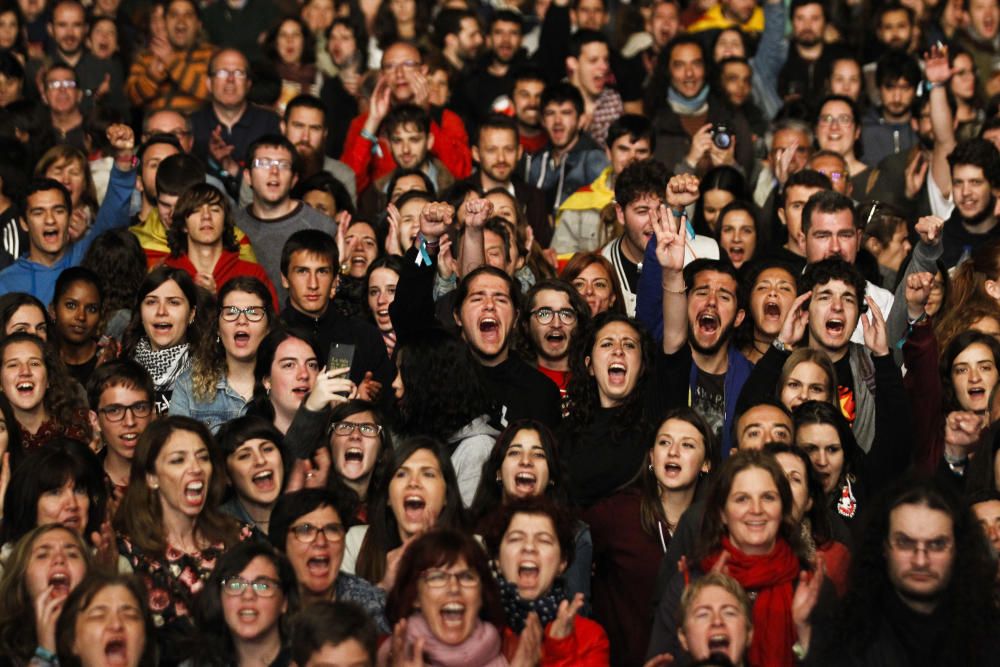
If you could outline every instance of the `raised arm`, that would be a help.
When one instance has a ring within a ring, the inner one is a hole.
[[[930,110],[934,142],[931,165],[931,175],[945,199],[950,196],[952,184],[948,158],[956,144],[952,115],[947,99],[946,85],[952,74],[952,69],[949,65],[947,46],[934,45],[925,55],[925,79],[934,86],[930,92]]]

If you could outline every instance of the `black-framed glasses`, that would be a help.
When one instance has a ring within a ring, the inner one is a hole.
[[[150,416],[153,407],[151,401],[140,401],[127,405],[117,404],[113,404],[103,407],[98,410],[109,421],[114,422],[118,422],[124,419],[126,411],[131,411],[135,418],[144,418]]]
[[[345,436],[349,436],[357,429],[362,436],[375,438],[380,435],[382,431],[382,427],[373,423],[358,423],[342,421],[331,424],[330,431],[338,435]]]
[[[246,591],[249,586],[258,597],[269,598],[274,597],[280,589],[280,582],[269,577],[259,577],[251,581],[238,576],[224,578],[221,583],[222,591],[228,596],[235,597],[240,596]]]
[[[236,306],[222,307],[220,314],[221,318],[227,322],[234,322],[238,320],[241,314],[246,315],[248,321],[253,322],[259,322],[265,317],[266,313],[264,307],[252,306],[241,308]]]
[[[953,542],[950,538],[944,537],[924,541],[915,539],[904,534],[898,533],[891,536],[888,541],[893,550],[914,556],[921,550],[925,551],[928,555],[938,556],[950,552],[953,546]]]
[[[474,570],[465,570],[455,573],[449,572],[442,570],[429,570],[422,575],[422,578],[428,587],[433,588],[444,588],[454,578],[462,588],[472,588],[480,584],[480,577]]]
[[[577,321],[578,317],[576,311],[570,308],[565,308],[557,310],[546,307],[541,307],[529,312],[540,324],[549,324],[557,314],[560,321],[566,325],[572,325]]]
[[[311,543],[315,541],[321,531],[328,542],[339,542],[344,538],[345,532],[343,524],[339,523],[330,523],[323,526],[318,526],[308,523],[292,526],[289,530],[298,541],[304,543]]]

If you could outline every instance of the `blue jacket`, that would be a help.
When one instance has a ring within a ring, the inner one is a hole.
[[[107,231],[127,226],[129,222],[129,201],[135,186],[136,173],[134,169],[124,173],[114,166],[111,173],[108,189],[93,226],[82,238],[69,246],[63,256],[51,267],[32,261],[25,255],[17,259],[14,264],[0,272],[0,293],[21,292],[31,294],[45,304],[51,303],[57,278],[64,269],[79,265],[95,237]]]
[[[586,133],[581,133],[577,142],[563,158],[559,165],[552,165],[551,148],[547,147],[536,153],[524,157],[524,180],[531,185],[540,189],[545,193],[547,204],[553,214],[566,199],[580,188],[592,183],[610,163],[605,150],[601,147]]]
[[[209,402],[199,402],[194,396],[192,372],[189,368],[180,375],[175,383],[171,397],[170,414],[188,416],[204,423],[215,435],[223,424],[246,413],[249,402],[230,386],[226,377],[222,377],[216,384],[216,392]]]

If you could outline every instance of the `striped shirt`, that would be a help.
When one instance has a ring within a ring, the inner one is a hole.
[[[150,50],[142,51],[133,63],[125,87],[129,99],[134,105],[143,107],[147,110],[173,109],[187,114],[200,108],[208,98],[207,80],[210,61],[215,51],[212,45],[204,44],[186,52],[175,54],[174,60],[160,73],[155,66],[156,59]]]

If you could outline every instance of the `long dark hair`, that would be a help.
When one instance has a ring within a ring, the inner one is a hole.
[[[191,652],[195,665],[212,665],[235,664],[237,660],[231,630],[225,620],[222,602],[222,588],[224,580],[238,575],[254,560],[259,557],[267,559],[275,568],[279,585],[287,604],[287,611],[279,621],[279,629],[282,639],[288,638],[287,618],[298,608],[299,600],[297,583],[294,571],[287,558],[267,543],[248,540],[238,544],[221,556],[198,599],[194,615],[198,632],[192,643]]]
[[[492,404],[484,388],[480,367],[473,358],[467,346],[456,338],[432,332],[415,332],[398,347],[397,358],[404,389],[394,430],[403,436],[426,435],[446,443],[462,428],[476,418],[491,411]]]
[[[17,310],[24,306],[34,306],[40,310],[46,325],[47,332],[53,331],[53,323],[46,307],[40,300],[30,294],[22,292],[10,292],[0,297],[0,334],[5,334],[6,330],[6,326]]]
[[[826,500],[826,494],[823,488],[822,482],[805,451],[792,444],[776,442],[765,443],[764,451],[775,456],[779,454],[788,454],[795,457],[802,462],[806,473],[806,485],[812,504],[808,511],[803,516],[804,521],[803,525],[808,525],[811,538],[820,547],[833,539],[831,517]]]
[[[839,656],[863,656],[869,650],[885,615],[889,601],[897,595],[888,573],[886,541],[889,535],[891,512],[902,505],[916,505],[943,512],[951,518],[954,533],[953,560],[947,586],[940,597],[934,613],[938,619],[947,619],[948,629],[940,634],[940,645],[936,655],[947,660],[941,665],[991,665],[996,656],[988,654],[1000,616],[995,590],[996,566],[992,561],[985,536],[972,512],[941,482],[933,478],[903,477],[877,498],[868,512],[866,526],[852,553],[847,592],[840,604],[831,637],[837,637],[835,650]]]
[[[807,401],[796,408],[793,413],[793,421],[796,433],[805,425],[831,425],[837,432],[844,455],[844,465],[840,477],[837,481],[838,488],[849,480],[853,482],[856,474],[864,459],[865,454],[858,444],[853,432],[846,419],[840,411],[839,407],[824,401]],[[835,493],[834,502],[840,497]]]
[[[170,250],[170,256],[176,258],[188,253],[188,241],[187,218],[196,213],[205,205],[217,205],[222,208],[224,220],[221,241],[223,249],[235,253],[239,248],[235,234],[235,224],[231,207],[228,200],[215,186],[205,183],[196,183],[182,193],[176,203],[172,218],[172,223],[167,233],[167,239]]]
[[[747,199],[748,195],[746,182],[744,176],[734,167],[723,165],[709,170],[701,181],[699,187],[699,197],[695,205],[695,210],[692,222],[692,226],[697,234],[714,238],[714,233],[709,227],[705,217],[704,208],[704,194],[713,190],[721,190],[732,193],[734,200]],[[715,224],[718,225],[718,217]]]
[[[431,438],[418,436],[404,441],[395,448],[387,464],[385,479],[381,481],[382,495],[371,499],[372,504],[369,527],[359,552],[356,567],[357,574],[374,583],[381,581],[385,574],[387,553],[403,544],[399,536],[398,523],[391,508],[389,498],[389,481],[408,459],[418,451],[423,450],[431,452],[437,460],[445,483],[445,503],[435,525],[462,531],[466,528],[466,519],[456,476],[450,460],[441,443]]]
[[[386,425],[386,419],[381,410],[374,404],[368,401],[360,399],[353,399],[335,406],[331,411],[326,431],[328,440],[320,445],[330,447],[332,456],[332,446],[329,441],[333,437],[332,428],[335,423],[343,420],[347,417],[369,411],[373,416],[376,424],[383,427],[379,437],[379,451],[371,475],[366,498],[358,498],[359,502],[365,502],[372,498],[381,496],[384,490],[381,484],[388,482],[386,472],[394,448],[392,435]],[[331,470],[333,476],[337,476],[336,470]]]
[[[391,9],[391,2],[381,2],[374,18],[373,33],[376,38],[378,48],[384,51],[397,42],[404,41],[399,35],[395,17]],[[428,35],[430,24],[430,3],[414,0],[415,8],[414,26],[415,30],[415,39],[419,39],[424,35]],[[359,44],[358,49],[364,52],[363,45]]]
[[[483,465],[480,483],[468,512],[473,524],[478,526],[486,516],[501,506],[505,500],[499,475],[509,447],[520,432],[527,430],[536,432],[545,455],[548,471],[549,483],[544,490],[544,496],[561,505],[567,505],[569,501],[564,458],[559,456],[557,439],[550,429],[540,421],[529,419],[521,419],[510,424],[498,437],[489,457]]]
[[[653,342],[643,326],[636,320],[615,312],[607,311],[595,317],[588,328],[580,335],[574,337],[570,353],[570,379],[567,388],[570,406],[569,416],[564,422],[573,436],[564,442],[572,441],[576,436],[589,429],[600,407],[597,381],[588,371],[586,359],[591,356],[600,330],[611,324],[621,322],[630,326],[636,333],[640,341],[642,366],[635,387],[619,408],[619,414],[612,426],[612,434],[616,436],[633,432],[636,427],[645,435],[652,426],[645,412],[642,398],[652,375],[653,359]]]
[[[577,336],[588,327],[591,318],[589,306],[580,294],[567,280],[553,278],[542,280],[532,286],[525,296],[516,328],[516,335],[514,339],[514,348],[526,358],[532,361],[538,355],[531,334],[530,328],[531,312],[535,306],[534,301],[539,293],[545,291],[553,291],[565,294],[570,302],[570,307],[577,313],[577,322],[571,338]]]
[[[287,327],[276,321],[259,346],[255,363],[254,376],[255,381],[253,394],[247,414],[259,415],[269,420],[275,419],[275,413],[263,381],[270,377],[273,363],[279,346],[288,339],[296,339],[301,340],[310,346],[321,365],[324,358],[314,337],[308,332],[292,327]]]
[[[187,271],[163,266],[152,270],[142,282],[137,291],[131,319],[123,338],[123,351],[129,358],[133,357],[139,343],[146,335],[142,319],[141,305],[144,298],[167,282],[174,281],[186,298],[194,314],[194,319],[187,328],[185,338],[192,356],[200,356],[215,343],[215,317],[214,308],[207,307],[214,299],[207,291],[198,289]]]
[[[109,230],[95,238],[83,259],[81,265],[92,270],[100,278],[105,297],[106,312],[111,313],[120,310],[132,310],[135,304],[137,286],[141,284],[148,271],[147,262],[143,249],[136,236],[126,229]]]
[[[955,391],[951,373],[955,359],[966,349],[974,344],[981,344],[987,347],[993,356],[994,365],[1000,369],[1000,343],[994,336],[974,330],[967,330],[954,337],[941,355],[939,369],[942,392],[942,406],[945,413],[964,409],[959,403]]]

